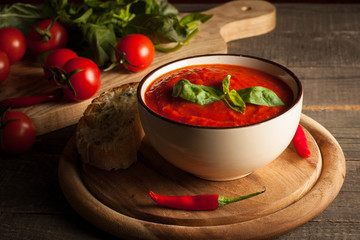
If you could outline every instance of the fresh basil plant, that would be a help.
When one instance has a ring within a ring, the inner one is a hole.
[[[114,60],[115,54],[111,45],[115,45],[120,38],[133,33],[143,34],[149,37],[154,44],[157,50],[167,52],[174,51],[186,44],[199,31],[198,27],[213,16],[209,14],[191,13],[181,17],[176,8],[166,0],[109,0],[105,1],[95,0],[84,0],[82,4],[73,3],[66,0],[45,0],[43,4],[35,5],[23,3],[16,3],[9,5],[0,5],[0,28],[9,26],[19,28],[25,35],[36,22],[46,18],[56,19],[66,27],[70,38],[68,47],[76,51],[79,55],[91,58],[96,62],[98,66],[106,66]],[[174,43],[179,43],[173,48],[162,47],[161,45],[165,43]]]

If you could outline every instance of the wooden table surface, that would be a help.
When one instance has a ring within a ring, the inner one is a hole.
[[[304,105],[303,112],[317,121],[330,131],[339,142],[345,154],[347,171],[344,184],[338,196],[325,211],[307,223],[276,239],[360,239],[360,136],[360,4],[308,4],[276,3],[277,13],[277,25],[275,30],[265,35],[235,41],[228,43],[228,53],[253,55],[273,60],[290,68],[302,81],[304,88]],[[57,175],[59,157],[65,145],[74,132],[76,126],[70,126],[38,137],[32,150],[24,155],[12,157],[0,155],[0,239],[35,239],[39,240],[44,239],[115,239],[87,222],[78,215],[66,201],[59,186]],[[217,6],[213,4],[178,4],[178,9],[182,11],[201,11]]]

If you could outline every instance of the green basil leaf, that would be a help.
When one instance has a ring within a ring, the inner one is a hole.
[[[110,21],[114,24],[115,27],[119,29],[118,32],[121,33],[125,27],[129,24],[131,20],[135,18],[136,15],[135,14],[130,12],[130,4],[129,4],[122,8],[115,8],[112,13],[107,16],[103,14],[100,17],[98,20],[99,24],[100,23],[105,21],[100,19],[106,17],[110,17]]]
[[[222,82],[223,92],[225,95],[228,94],[229,94],[230,83],[230,79],[231,77],[229,74],[228,76],[224,78]]]
[[[138,15],[132,19],[123,31],[122,35],[128,35],[134,33],[138,33],[146,35],[152,40],[155,45],[160,43],[181,42],[185,40],[187,36],[187,29],[183,26],[180,25],[179,20],[177,16],[165,16],[150,14],[141,14],[143,15]]]
[[[188,44],[192,37],[194,37],[199,31],[199,26],[206,21],[212,17],[212,15],[197,13],[194,13],[187,15],[182,18],[177,23],[172,25],[174,30],[172,36],[173,37],[161,38],[157,37],[152,39],[155,44],[156,50],[163,52],[171,52],[179,50],[183,46]],[[175,41],[179,43],[175,46],[170,47],[166,47],[159,45],[162,43],[174,42]],[[177,16],[176,19],[180,19]],[[168,36],[170,34],[164,34]],[[163,37],[165,35],[159,35]]]
[[[159,12],[160,14],[165,16],[178,15],[179,13],[179,12],[176,7],[171,4],[167,1],[161,0],[155,0],[155,1],[159,7]]]
[[[277,106],[284,105],[283,101],[276,95],[276,93],[269,89],[264,87],[258,86],[253,86],[255,87],[244,88],[246,89],[241,89],[237,91],[238,93],[246,103],[250,103],[258,105],[269,106],[274,107],[272,106]]]
[[[91,16],[93,13],[93,9],[91,8],[89,8],[84,14],[77,18],[73,20],[73,23],[80,24],[86,24],[88,20]]]
[[[100,66],[104,66],[105,64],[113,59],[114,52],[111,46],[116,44],[115,35],[112,29],[112,25],[104,26],[93,24],[87,24],[82,26],[82,31],[84,36],[86,36],[86,40],[89,45],[92,52],[95,63]]]
[[[230,86],[230,80],[231,76],[229,74],[228,76],[224,78],[222,82],[223,92],[225,94],[225,98],[224,98],[227,104],[233,109],[242,113],[244,113],[246,105],[245,103],[237,91],[233,90],[231,91],[229,90]]]
[[[196,13],[192,13],[187,15],[183,17],[182,16],[181,23],[182,25],[186,25],[190,23],[195,21],[199,21],[203,23],[210,19],[213,16],[210,14]]]
[[[199,27],[201,23],[203,23],[210,19],[212,16],[213,15],[198,13],[191,13],[181,18],[180,23],[181,25],[186,27],[188,30],[188,32],[191,32]]]
[[[246,104],[245,103],[241,97],[237,92],[236,90],[231,90],[229,94],[229,98],[230,98],[232,105],[231,103],[230,107],[236,110],[241,112],[242,113],[246,112],[245,111]]]
[[[224,95],[221,90],[218,89],[214,87],[193,84],[189,81],[185,79],[180,79],[180,80],[176,82],[173,88],[172,96],[175,97],[180,97],[186,100],[202,105],[206,105],[222,99],[223,99]]]
[[[47,16],[40,7],[34,5],[22,3],[15,3],[11,5],[6,5],[0,6],[0,28],[12,26],[17,28],[25,34],[27,34],[28,30],[38,21],[41,20]]]
[[[244,113],[245,108],[241,108],[232,104],[228,99],[224,98],[224,100],[230,108],[238,112]]]
[[[68,0],[53,0],[51,1],[51,0],[47,2],[51,2],[54,6],[56,9],[61,9],[65,8],[68,3]]]

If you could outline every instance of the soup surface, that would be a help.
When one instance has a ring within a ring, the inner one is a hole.
[[[225,127],[246,125],[263,121],[281,114],[289,108],[293,100],[293,95],[291,89],[278,78],[261,71],[251,68],[241,66],[220,64],[210,64],[208,65],[197,65],[178,69],[163,75],[150,84],[145,93],[145,102],[148,107],[160,115],[169,119],[187,124],[210,127]],[[200,105],[186,100],[179,97],[172,97],[173,86],[179,79],[188,79],[191,83],[214,87],[222,89],[222,81],[227,75],[231,75],[230,82],[230,90],[237,90],[249,87],[260,86],[267,88],[275,92],[286,105],[273,107],[263,106],[246,103],[245,113],[241,113],[230,108],[225,101],[218,101],[205,105]]]

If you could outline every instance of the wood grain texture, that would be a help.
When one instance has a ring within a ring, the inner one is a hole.
[[[181,171],[168,164],[150,148],[145,146],[142,152],[146,156],[132,167],[126,170],[107,172],[96,169],[92,167],[79,165],[79,160],[72,139],[66,147],[60,160],[59,171],[59,181],[66,198],[78,213],[93,224],[110,233],[127,238],[158,239],[170,238],[175,239],[181,239],[185,236],[190,239],[203,239],[207,237],[214,239],[236,239],[240,237],[244,239],[276,237],[308,221],[320,213],[333,201],[340,189],[345,177],[345,160],[342,150],[333,136],[319,124],[303,114],[301,122],[310,133],[308,137],[313,157],[306,159],[301,159],[291,146],[275,161],[244,178],[238,180],[225,182],[213,182],[199,179]],[[168,195],[190,195],[219,192],[229,196],[243,195],[261,187],[265,185],[268,189],[267,193],[238,204],[230,205],[216,211],[187,212],[179,210],[165,209],[156,205],[147,197],[147,193],[150,189],[156,192],[164,192]],[[322,155],[316,154],[319,146]],[[259,226],[263,231],[258,231]]]
[[[232,1],[203,12],[209,14],[213,14],[212,18],[200,27],[200,32],[192,39],[190,44],[173,53],[164,53],[156,52],[154,61],[150,67],[144,71],[137,73],[130,73],[123,70],[115,69],[108,72],[101,72],[101,86],[98,92],[94,97],[111,88],[130,82],[138,82],[149,72],[167,62],[186,57],[196,55],[227,52],[227,42],[233,40],[263,34],[274,29],[276,18],[276,8],[271,4],[264,1]],[[46,103],[21,109],[25,113],[32,119],[37,129],[38,136],[39,135],[71,125],[77,123],[83,112],[90,103],[93,98],[80,102],[74,102],[70,100],[65,100],[54,103]],[[40,66],[40,63],[36,63],[33,59],[26,59],[11,67],[11,71],[7,81],[1,84],[0,91],[1,100],[12,97],[38,95],[51,91],[50,87],[43,76],[43,71]]]

